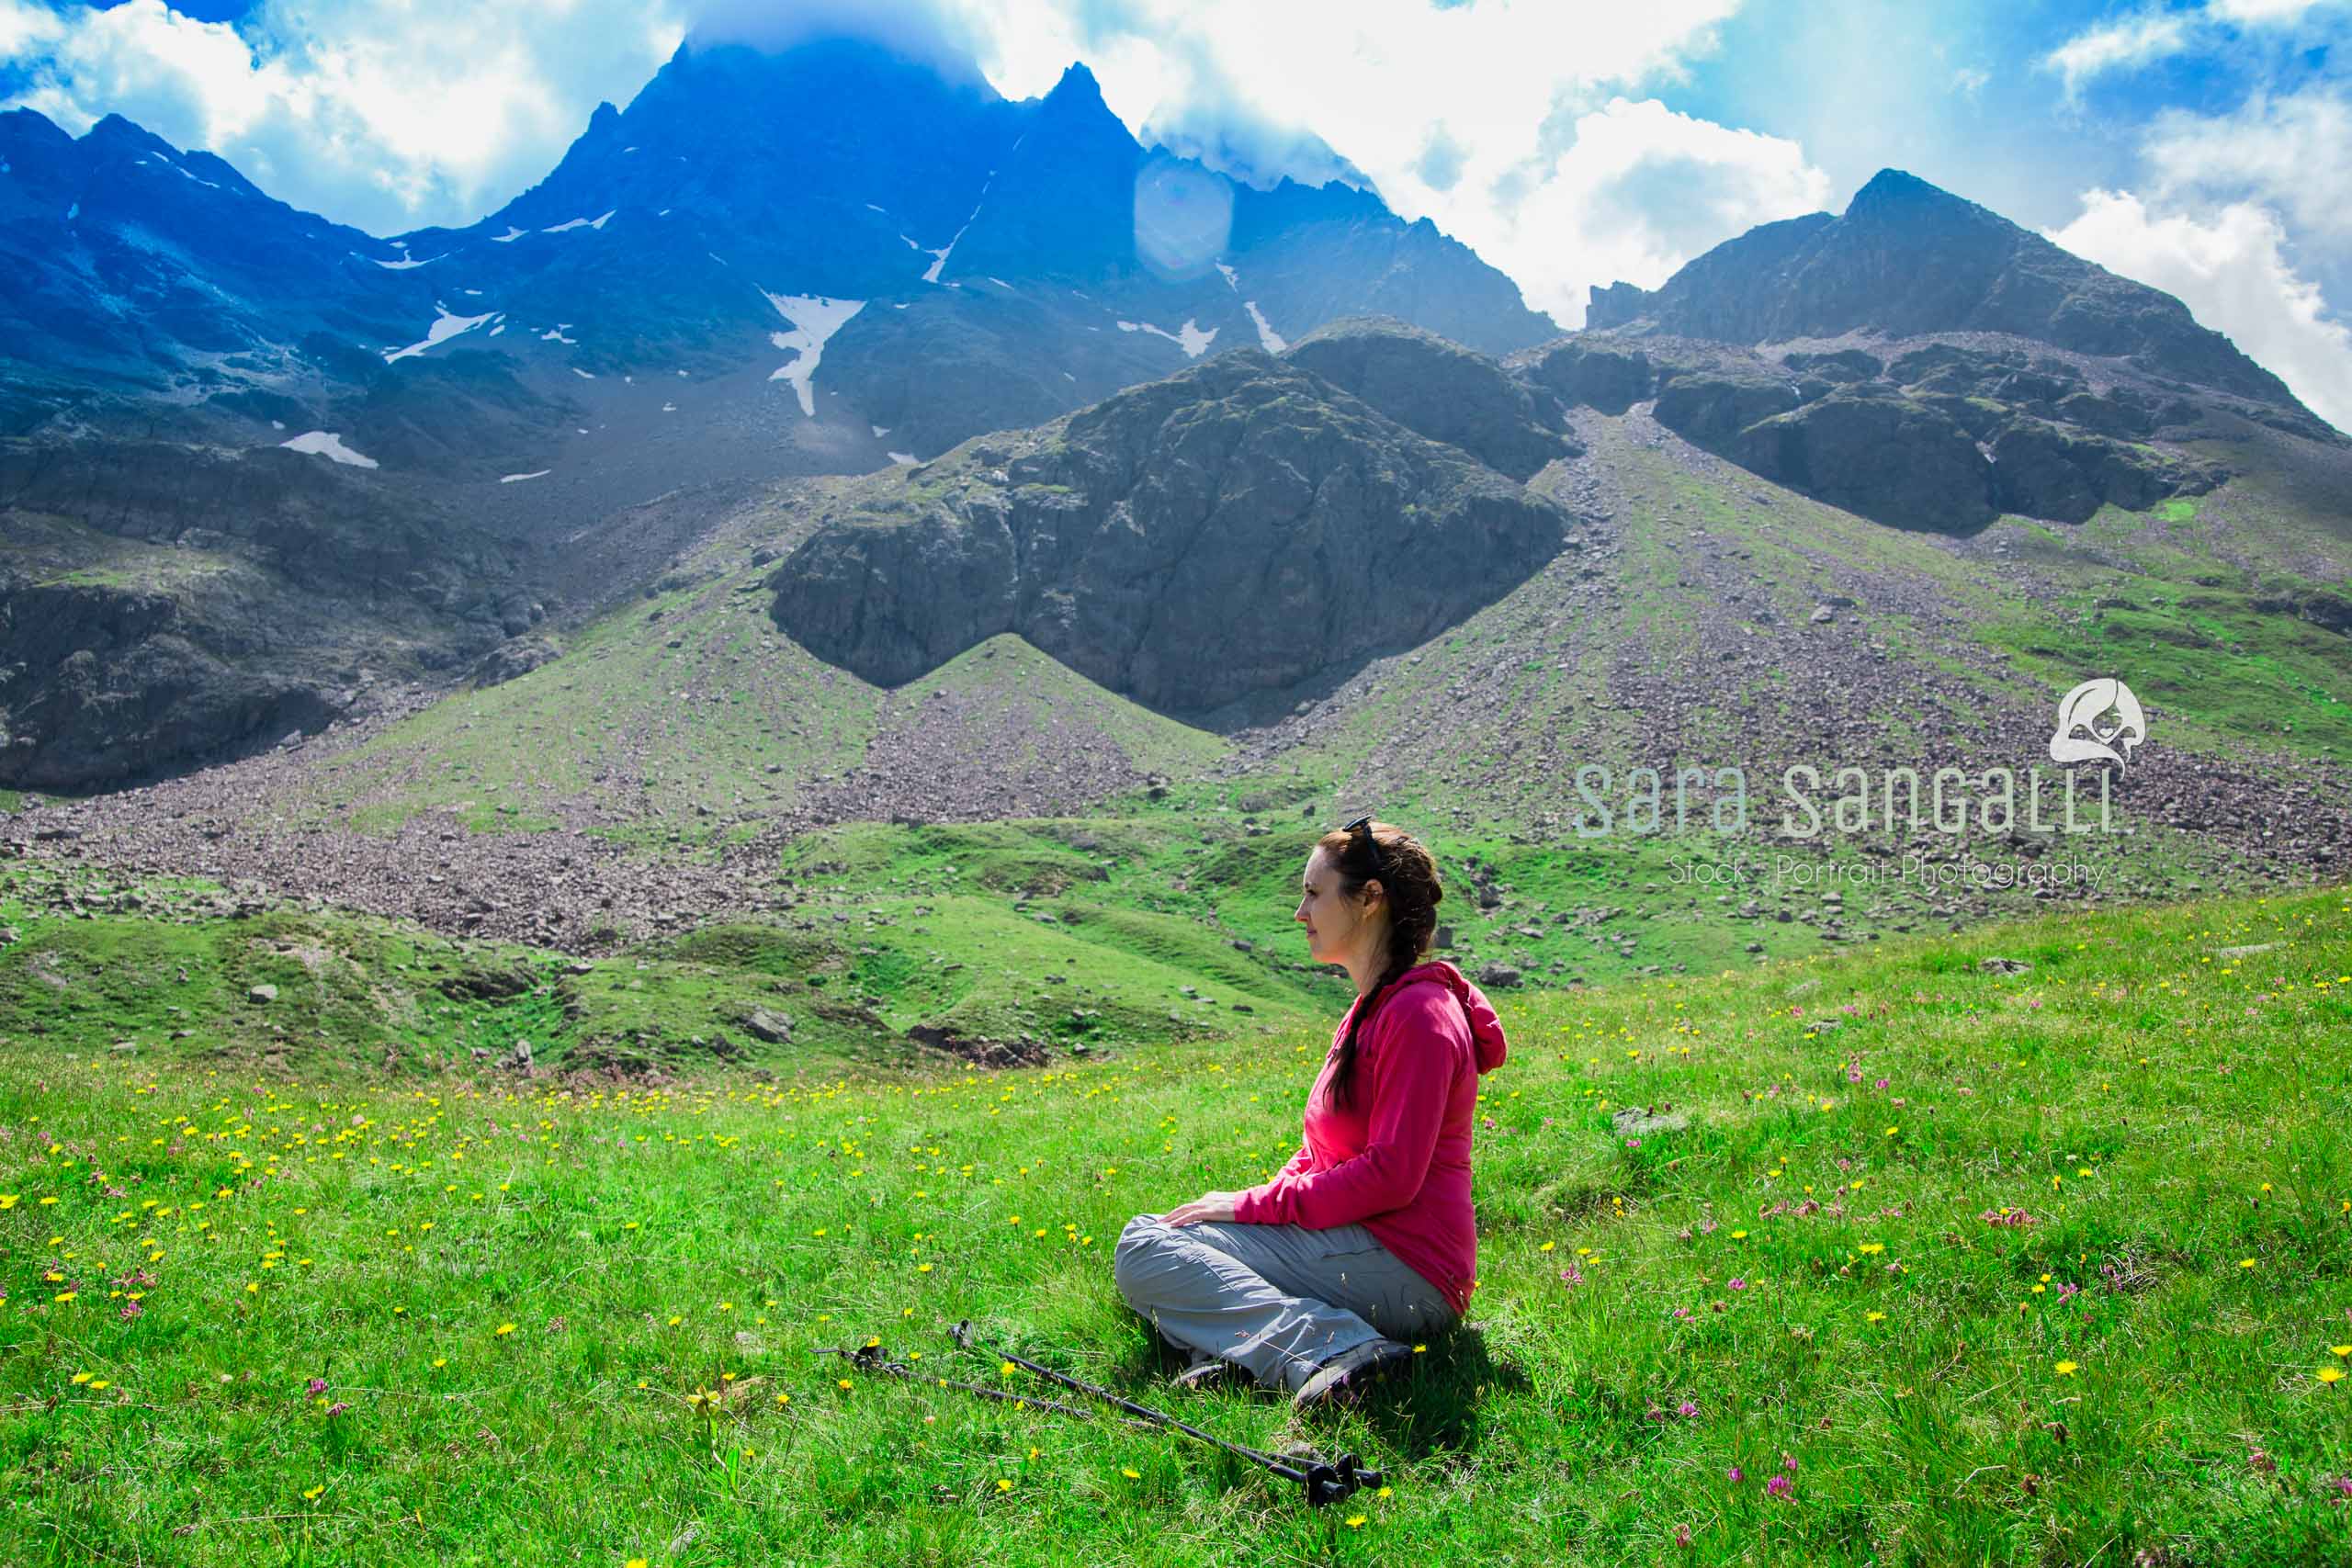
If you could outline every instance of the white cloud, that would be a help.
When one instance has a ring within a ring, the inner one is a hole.
[[[2224,198],[2253,196],[2287,214],[2301,236],[2323,236],[2336,242],[2352,241],[2352,102],[2342,92],[2314,87],[2277,98],[2259,92],[2229,116],[2206,116],[2172,108],[2159,113],[2148,126],[2142,147],[2150,170],[2151,197],[2169,201],[2194,197]]]
[[[1361,170],[1404,217],[1426,216],[1521,279],[1532,305],[1580,322],[1586,285],[1623,279],[1653,286],[1690,256],[1756,222],[1824,206],[1828,184],[1794,144],[1604,94],[1609,87],[1676,76],[1740,0],[1673,0],[1581,13],[1487,1],[1442,9],[1419,0],[1298,0],[1274,8],[1236,0],[894,0],[879,17],[895,31],[975,40],[992,82],[1016,98],[1044,92],[1074,58],[1090,62],[1112,107],[1130,125],[1264,183],[1282,172],[1315,181]],[[626,102],[689,28],[781,43],[817,25],[858,25],[839,0],[757,8],[735,0],[542,0],[538,6],[476,7],[460,0],[270,0],[243,28],[192,21],[151,0],[82,14],[70,25],[0,0],[0,39],[36,62],[25,100],[74,130],[117,107],[173,141],[219,151],[274,195],[377,231],[471,220],[546,172],[602,96]],[[545,10],[560,13],[562,50],[548,49]]]
[[[2342,6],[2344,0],[2210,0],[2205,9],[2208,14],[2231,22],[2246,25],[2290,25],[2299,23],[2311,12],[2335,9]]]
[[[1715,28],[1740,0],[1664,0],[1640,6],[1512,6],[1493,0],[1443,8],[1416,0],[1112,0],[1044,6],[1010,0],[968,0],[987,16],[996,49],[985,64],[1001,89],[1015,96],[1044,91],[1074,57],[1089,62],[1113,110],[1141,134],[1161,135],[1244,177],[1331,178],[1344,157],[1405,218],[1426,217],[1518,279],[1530,303],[1567,325],[1582,321],[1587,285],[1621,279],[1655,285],[1684,259],[1756,222],[1822,207],[1829,187],[1795,143],[1675,114],[1656,101],[1634,103],[1609,89],[1679,77],[1685,61],[1713,51]]]
[[[37,47],[44,47],[63,30],[63,22],[53,11],[25,0],[0,0],[0,62],[27,53]]]
[[[469,222],[544,175],[600,97],[630,97],[684,36],[681,17],[627,0],[532,0],[527,5],[480,6],[461,0],[268,0],[240,25],[195,21],[153,0],[27,20],[27,0],[0,0],[0,59],[17,66],[28,81],[16,98],[78,133],[107,111],[121,112],[175,144],[216,151],[273,196],[380,233],[432,222]],[[547,47],[552,26],[561,25],[562,49]]]
[[[2043,231],[2053,243],[2112,271],[2172,293],[2188,305],[2200,323],[2229,335],[2240,349],[2282,378],[2309,407],[2340,429],[2352,430],[2352,330],[2329,318],[2319,287],[2297,275],[2282,254],[2285,234],[2276,214],[2252,202],[2233,202],[2206,216],[2151,210],[2133,192],[2094,189],[2083,193],[2083,213],[2064,228]]]
[[[1829,181],[1793,141],[1724,127],[1675,112],[1655,98],[1633,103],[1621,97],[1575,119],[1575,140],[1507,210],[1459,215],[1465,228],[1484,229],[1481,253],[1520,280],[1532,306],[1547,310],[1565,325],[1582,324],[1586,285],[1623,280],[1655,288],[1691,257],[1758,224],[1825,209],[1832,197]]]
[[[1521,278],[1532,299],[1578,321],[1587,282],[1659,281],[1659,269],[1763,218],[1821,205],[1822,183],[1794,146],[1612,96],[1640,84],[1676,79],[1742,0],[1657,0],[1634,7],[1400,0],[268,0],[241,25],[197,23],[149,0],[59,17],[20,0],[0,0],[0,55],[29,75],[25,101],[77,132],[107,110],[119,110],[175,143],[215,150],[276,196],[378,232],[473,220],[546,174],[602,97],[626,103],[689,29],[781,45],[819,28],[856,28],[906,49],[931,34],[978,52],[990,80],[1014,98],[1045,92],[1072,60],[1086,60],[1121,118],[1263,184],[1283,172],[1315,181],[1360,170],[1403,216],[1429,218]],[[1663,185],[1661,171],[1682,170],[1701,182],[1695,202]],[[1588,197],[1610,213],[1605,224],[1577,214]],[[1635,130],[1665,138],[1646,151],[1627,143]]]
[[[2074,100],[2084,84],[2109,72],[2130,71],[2177,54],[2217,49],[2232,35],[2267,30],[2275,35],[2301,32],[2307,22],[2346,11],[2347,0],[2212,0],[2196,11],[2147,9],[2097,26],[2066,40],[2036,62],[2063,75],[2067,99]]]
[[[2041,66],[2061,73],[2068,97],[2074,96],[2085,81],[2111,71],[2134,68],[2177,52],[2188,47],[2192,18],[2179,13],[2143,13],[2093,28],[2070,39],[2042,58]]]

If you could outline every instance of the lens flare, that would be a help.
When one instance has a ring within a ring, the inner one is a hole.
[[[1231,232],[1233,190],[1227,180],[1193,163],[1159,153],[1148,161],[1136,175],[1134,203],[1135,233],[1137,254],[1154,274],[1166,280],[1187,280],[1205,274],[1226,248]]]

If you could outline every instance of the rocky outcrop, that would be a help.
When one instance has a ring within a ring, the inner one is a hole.
[[[2010,421],[1991,442],[1995,499],[2003,511],[2068,523],[2085,522],[2104,503],[2142,511],[2173,495],[2204,493],[2218,482],[2220,475],[2211,468],[2100,436],[2075,434],[2044,421],[2023,416]]]
[[[1549,391],[1568,405],[1585,405],[1611,415],[1623,413],[1633,403],[1651,397],[1655,389],[1654,369],[1647,355],[1638,348],[1622,347],[1580,336],[1563,340],[1514,355],[1507,362],[1515,374]]]
[[[1617,412],[1649,395],[1659,424],[1771,480],[1893,526],[1971,531],[2006,512],[2076,524],[2107,503],[2142,511],[2170,496],[2206,492],[2227,475],[2217,464],[2150,444],[2148,435],[2195,434],[2204,412],[2193,401],[2128,379],[2128,371],[2102,383],[2071,360],[1997,339],[1886,344],[1884,352],[1849,348],[1785,351],[1772,357],[1732,345],[1613,332],[1563,340],[1509,360],[1514,378],[1562,399]]]
[[[1748,426],[1796,407],[1801,398],[1793,384],[1727,371],[1671,372],[1657,396],[1654,412],[1658,422],[1697,445],[1711,447],[1729,447]]]
[[[1989,464],[1967,432],[1935,409],[1901,396],[1869,396],[1842,391],[1756,422],[1729,437],[1725,455],[1762,476],[1874,520],[1902,526],[1956,531],[1980,526],[1995,517]]]
[[[1011,630],[1096,682],[1166,712],[1193,716],[1351,668],[1382,649],[1415,645],[1510,591],[1568,543],[1567,514],[1458,450],[1418,434],[1302,367],[1243,349],[1023,434],[979,438],[933,464],[877,479],[859,507],[822,525],[770,575],[776,623],[813,652],[881,685],[901,684],[985,638]]]
[[[1351,318],[1319,329],[1287,350],[1284,357],[1348,391],[1412,432],[1460,448],[1504,475],[1524,481],[1555,459],[1577,455],[1583,448],[1561,432],[1553,402],[1510,376],[1496,362],[1392,318]]]
[[[411,674],[458,666],[501,640],[505,621],[529,626],[534,604],[515,589],[514,568],[503,548],[436,509],[300,454],[270,450],[241,453],[160,443],[90,442],[69,444],[0,443],[0,785],[72,792],[116,785],[317,732],[367,701],[375,672]]]
[[[2290,615],[2324,629],[2352,636],[2352,597],[2317,588],[2299,588],[2257,598],[2252,602],[2253,608],[2263,613]]]
[[[533,636],[517,636],[493,649],[473,666],[469,677],[478,688],[494,687],[527,673],[560,657],[560,649],[548,638]]]

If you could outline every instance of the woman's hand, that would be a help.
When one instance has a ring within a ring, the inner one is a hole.
[[[1236,1218],[1236,1204],[1241,1193],[1230,1191],[1211,1191],[1193,1201],[1179,1205],[1161,1216],[1164,1223],[1176,1227],[1200,1222],[1230,1222]]]

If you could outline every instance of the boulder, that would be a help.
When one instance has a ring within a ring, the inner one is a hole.
[[[741,1020],[744,1028],[757,1038],[770,1043],[788,1043],[792,1041],[793,1021],[790,1017],[763,1008],[752,1008]]]
[[[561,650],[550,640],[541,636],[513,637],[483,656],[471,670],[469,678],[477,687],[487,688],[515,679],[560,657]]]

